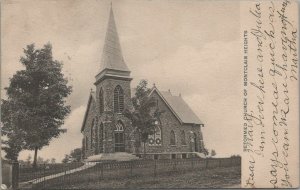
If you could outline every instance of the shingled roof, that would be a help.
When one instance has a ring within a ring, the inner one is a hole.
[[[83,131],[84,127],[84,125],[86,121],[88,114],[90,105],[93,99],[94,102],[96,102],[96,95],[94,91],[92,90],[91,89],[89,98],[88,100],[87,107],[85,112],[83,121],[81,129],[81,133]]]
[[[161,97],[170,109],[174,114],[181,122],[181,123],[192,124],[198,124],[203,125],[203,123],[189,106],[182,98],[181,96],[176,96],[172,95],[169,91],[159,91],[155,86],[150,94],[150,96],[155,91],[157,92],[160,97],[161,95]]]
[[[111,6],[110,13],[108,23],[103,51],[102,56],[100,68],[100,71],[103,71],[105,69],[109,69],[121,71],[129,71],[128,67],[127,66],[124,61],[123,57],[119,40],[119,38],[116,26],[112,7]]]

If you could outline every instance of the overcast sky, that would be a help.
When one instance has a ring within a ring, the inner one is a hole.
[[[173,94],[181,94],[184,99],[206,125],[203,129],[204,143],[208,149],[215,149],[218,157],[241,153],[242,141],[241,124],[240,120],[242,111],[240,94],[241,90],[241,82],[240,45],[239,3],[227,1],[165,0],[138,1],[134,0],[123,0],[121,1],[113,1],[113,8],[123,54],[126,63],[131,71],[132,80],[131,87],[135,87],[141,79],[147,79],[151,87],[154,82],[161,91],[170,89]],[[95,76],[100,70],[100,61],[110,8],[110,1],[90,0],[43,0],[2,1],[1,14],[1,45],[2,49],[1,66],[1,96],[5,98],[4,87],[8,86],[9,79],[17,70],[22,69],[19,60],[25,46],[34,42],[38,49],[48,42],[52,44],[54,58],[64,63],[64,72],[73,87],[73,92],[68,99],[68,103],[72,106],[72,112],[66,120],[64,128],[68,129],[67,133],[52,141],[49,146],[42,149],[38,154],[44,158],[55,158],[59,161],[74,148],[81,147],[82,136],[80,130],[89,95],[90,88],[94,88]],[[23,159],[34,152],[24,151],[19,157]]]

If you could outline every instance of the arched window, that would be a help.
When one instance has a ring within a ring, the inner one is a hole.
[[[176,143],[175,136],[175,132],[172,130],[170,133],[170,143],[171,145],[175,145]]]
[[[204,150],[204,145],[203,140],[200,140],[200,146],[199,144],[200,148],[199,146],[201,152],[202,151]]]
[[[119,123],[118,121],[116,127],[115,125],[115,130],[113,131],[120,132],[124,131],[124,129],[123,124],[119,121]]]
[[[181,134],[181,143],[182,145],[186,145],[186,140],[185,133],[182,129]]]
[[[102,142],[104,138],[104,130],[103,123],[101,123],[99,127],[99,132],[100,136],[99,137]]]
[[[191,137],[190,141],[191,140],[192,147],[195,152],[198,152],[198,141],[197,143],[198,139],[197,134],[192,131],[190,131],[191,134],[190,139]]]
[[[93,148],[93,144],[94,132],[94,119],[93,119],[91,127],[91,136],[90,134],[91,138],[91,143],[90,148],[92,149]]]
[[[118,85],[114,90],[114,111],[115,113],[119,113],[123,112],[124,108],[124,96],[123,89]]]
[[[84,152],[86,148],[85,144],[86,142],[85,141],[85,137],[83,137],[82,142],[82,152]]]
[[[94,134],[94,143],[95,153],[98,153],[99,148],[98,150],[99,138],[99,133],[98,122],[98,118],[97,116],[95,120],[97,121],[94,123],[94,131],[95,129]]]
[[[102,121],[99,126],[98,124],[98,148],[100,153],[104,152],[103,151],[103,147],[104,135],[104,127]]]
[[[85,137],[83,137],[82,142],[82,151],[81,158],[85,158],[86,149],[86,145],[85,142],[86,144]]]
[[[158,146],[162,145],[162,134],[161,129],[159,125],[155,125],[155,130],[153,134],[148,136],[148,140],[149,146]]]
[[[120,121],[118,121],[115,127],[114,131],[115,151],[116,152],[125,152],[125,141],[124,130],[123,123]]]
[[[89,147],[88,146],[88,138],[87,136],[85,140],[86,142],[85,143],[86,149],[87,151]]]
[[[104,111],[104,99],[103,90],[101,87],[99,94],[99,107],[100,111],[99,109],[101,115]]]

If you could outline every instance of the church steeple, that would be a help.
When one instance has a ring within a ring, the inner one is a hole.
[[[118,34],[115,22],[113,10],[111,5],[109,18],[107,28],[104,45],[102,55],[100,66],[100,73],[96,76],[97,80],[101,78],[105,75],[108,74],[112,75],[111,74],[119,76],[125,76],[129,77],[130,71],[127,66],[125,62],[123,57]]]

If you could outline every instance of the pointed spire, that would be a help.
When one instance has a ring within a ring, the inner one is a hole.
[[[119,38],[115,22],[114,17],[112,6],[112,2],[111,1],[111,6],[109,18],[107,28],[104,46],[103,49],[101,64],[100,69],[102,71],[105,69],[112,69],[122,71],[129,71],[128,67],[127,66],[124,61],[123,57],[119,40]]]

